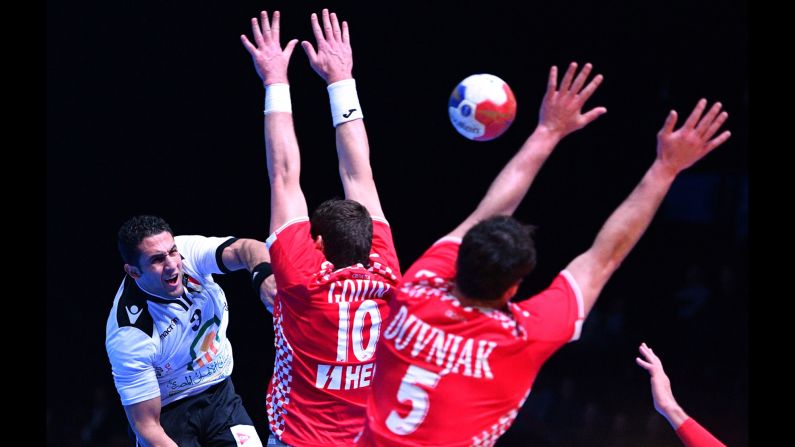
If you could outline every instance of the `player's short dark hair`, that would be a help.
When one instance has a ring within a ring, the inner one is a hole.
[[[360,263],[368,267],[373,234],[373,227],[371,218],[366,208],[358,202],[351,200],[331,199],[322,203],[313,213],[311,219],[311,236],[315,238],[322,235],[324,247],[323,251],[327,259],[337,268],[346,267]]]
[[[160,217],[148,215],[141,215],[130,218],[122,225],[118,232],[118,249],[125,263],[137,267],[141,253],[138,249],[138,245],[146,238],[163,232],[167,232],[173,236],[173,231],[166,221]]]
[[[455,281],[460,291],[466,296],[473,299],[487,301],[499,299],[506,291],[534,269],[536,262],[536,253],[533,238],[535,227],[523,224],[509,216],[496,216],[480,222],[471,228],[463,238],[457,259],[457,271]]]

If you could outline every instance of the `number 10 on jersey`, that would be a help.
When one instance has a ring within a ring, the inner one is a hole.
[[[372,300],[364,300],[355,310],[351,309],[351,302],[338,302],[339,314],[336,353],[336,362],[353,364],[349,365],[339,365],[317,364],[316,387],[320,388],[337,390],[344,389],[355,389],[370,385],[374,366],[373,358],[380,333],[381,319],[377,303]],[[367,316],[370,322],[369,330],[365,331]],[[365,334],[370,335],[365,340]],[[348,355],[352,352],[353,356]]]

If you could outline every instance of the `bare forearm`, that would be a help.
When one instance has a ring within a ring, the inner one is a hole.
[[[361,179],[372,178],[372,173],[369,156],[369,143],[363,119],[358,119],[343,123],[337,126],[336,131],[336,144],[339,162],[339,171],[342,178]]]
[[[659,163],[655,162],[629,196],[610,216],[598,234],[590,252],[598,259],[598,264],[606,269],[605,275],[609,276],[618,267],[646,230],[651,222],[674,179],[675,175],[661,167]]]
[[[367,208],[368,212],[373,216],[384,217],[370,163],[369,152],[369,144],[363,119],[358,119],[339,124],[336,129],[336,142],[339,164],[339,171],[346,198],[360,203]]]
[[[141,441],[143,441],[143,445],[147,447],[178,447],[178,445],[168,436],[160,425],[156,424],[150,424],[146,425],[136,425],[136,431]]]
[[[222,258],[225,265],[228,269],[233,271],[245,268],[250,273],[254,267],[263,262],[270,262],[269,254],[264,242],[252,239],[239,239],[225,249]]]
[[[471,226],[481,220],[497,215],[509,215],[513,213],[526,194],[539,171],[561,137],[542,126],[538,126],[516,154],[507,164],[491,184],[486,194],[473,213],[462,226]]]
[[[300,154],[296,135],[294,130],[292,113],[274,112],[266,115],[264,119],[266,153],[269,175],[271,183],[279,182],[283,183],[298,182],[300,174]]]
[[[265,136],[266,152],[270,184],[271,200],[270,231],[276,230],[291,219],[308,215],[306,201],[300,187],[300,155],[296,136],[294,131],[292,114],[284,112],[273,112],[265,115]]]
[[[665,417],[674,430],[678,429],[682,423],[686,421],[689,417],[681,407],[675,402],[664,406],[659,408],[659,412]]]

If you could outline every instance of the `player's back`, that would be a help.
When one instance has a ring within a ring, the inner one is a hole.
[[[582,316],[576,286],[565,272],[560,274],[546,290],[519,304],[509,303],[501,310],[463,305],[452,293],[458,243],[442,240],[429,249],[407,272],[395,300],[390,302],[390,316],[384,324],[383,335],[378,347],[377,372],[368,401],[367,422],[360,445],[397,446],[413,445],[446,446],[492,445],[509,427],[527,396],[541,366],[559,348],[578,334],[577,328]]]

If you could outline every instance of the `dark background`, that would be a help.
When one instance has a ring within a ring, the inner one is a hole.
[[[587,106],[606,105],[609,113],[563,141],[549,159],[515,216],[538,227],[539,267],[522,285],[522,297],[539,291],[576,255],[587,249],[606,218],[632,190],[654,158],[656,133],[670,108],[686,116],[700,97],[722,101],[730,116],[726,126],[734,134],[726,144],[680,176],[646,234],[607,285],[585,325],[581,340],[565,347],[544,366],[521,414],[499,445],[562,446],[680,445],[668,424],[653,410],[647,373],[634,364],[638,344],[645,340],[662,358],[680,405],[730,446],[748,445],[748,113],[749,93],[747,4],[743,1],[691,1],[423,2],[226,2],[120,1],[106,2],[47,2],[47,445],[78,446],[131,445],[104,348],[104,325],[123,272],[115,244],[117,228],[130,216],[147,212],[165,217],[177,233],[267,238],[269,193],[262,134],[263,89],[238,35],[250,33],[249,20],[262,9],[282,11],[282,44],[294,37],[313,41],[308,16],[328,6],[350,24],[358,91],[370,139],[372,164],[385,212],[392,226],[403,270],[429,245],[457,225],[474,208],[497,173],[534,128],[549,66],[591,62],[606,79]],[[290,68],[292,103],[302,157],[302,184],[310,209],[331,196],[342,196],[326,89],[297,46]],[[244,272],[219,277],[232,306],[229,334],[235,353],[234,381],[264,440],[267,433],[264,400],[273,360],[271,318],[248,287]],[[448,121],[446,104],[453,87],[467,75],[484,72],[496,74],[510,84],[518,100],[518,116],[506,134],[491,142],[471,142],[458,135]]]

